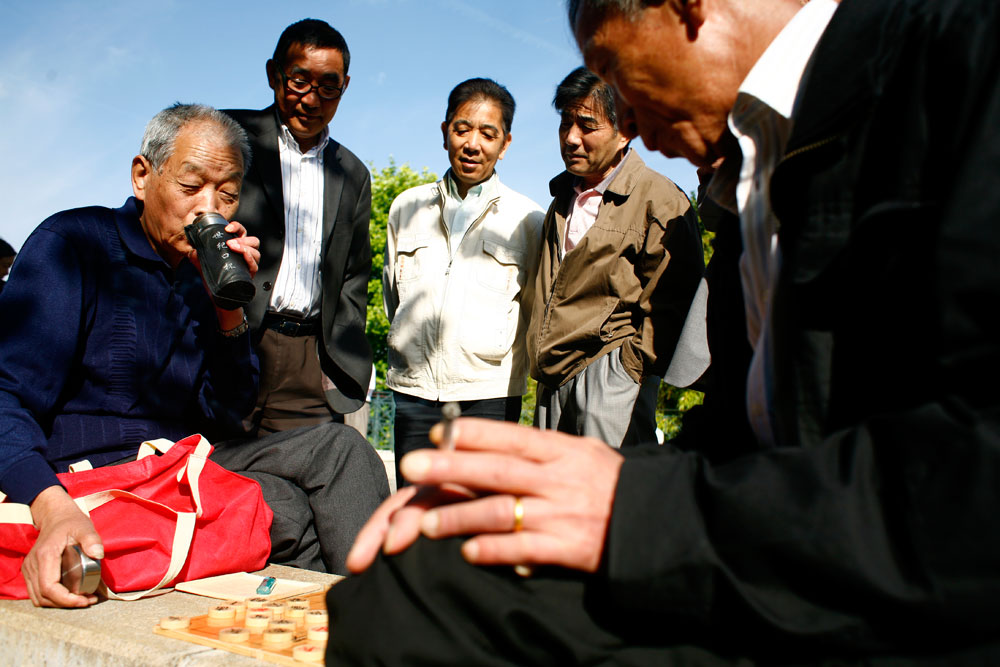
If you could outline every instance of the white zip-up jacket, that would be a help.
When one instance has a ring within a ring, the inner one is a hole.
[[[388,388],[427,400],[453,401],[486,399],[523,395],[526,389],[527,360],[524,343],[530,304],[520,304],[528,278],[534,274],[540,251],[540,238],[544,212],[535,202],[498,182],[495,195],[452,252],[444,216],[444,180],[407,189],[394,200],[389,212],[383,280],[384,307],[391,324],[388,336]]]

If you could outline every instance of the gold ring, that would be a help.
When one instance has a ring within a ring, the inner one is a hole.
[[[522,500],[520,496],[514,496],[515,503],[514,504],[514,521],[513,532],[518,532],[522,530],[523,526],[524,510]]]

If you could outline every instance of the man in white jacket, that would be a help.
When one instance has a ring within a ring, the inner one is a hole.
[[[389,214],[383,280],[384,303],[389,320],[387,386],[394,391],[396,410],[394,438],[396,461],[413,449],[432,446],[426,433],[440,419],[443,402],[458,402],[464,415],[517,421],[526,384],[527,362],[523,339],[531,309],[520,307],[526,282],[537,264],[543,211],[536,203],[502,185],[494,168],[511,144],[511,125],[516,104],[507,89],[491,80],[478,78],[461,82],[449,95],[446,117],[441,127],[451,167],[440,181],[406,190],[393,202]]]

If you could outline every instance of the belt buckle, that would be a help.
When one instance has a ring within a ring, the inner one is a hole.
[[[294,322],[285,319],[280,321],[279,326],[279,333],[287,336],[294,337],[298,336],[301,325],[300,323]]]

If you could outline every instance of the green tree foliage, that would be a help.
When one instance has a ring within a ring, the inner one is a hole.
[[[377,390],[386,389],[384,384],[387,366],[387,351],[386,342],[389,324],[383,308],[382,282],[388,213],[392,202],[401,192],[418,185],[435,181],[439,178],[425,168],[419,174],[406,164],[399,167],[391,157],[387,166],[379,170],[370,164],[372,175],[372,196],[371,217],[369,227],[372,251],[372,268],[368,286],[368,297],[366,334],[373,351],[374,361],[377,371]]]
[[[527,386],[526,393],[522,396],[521,411],[519,419],[519,423],[523,425],[532,425],[534,418],[534,412],[537,394],[537,382],[529,376],[527,379]]]

